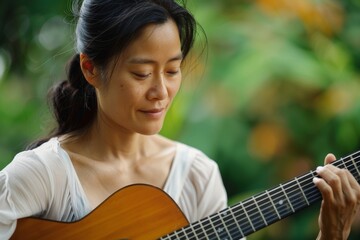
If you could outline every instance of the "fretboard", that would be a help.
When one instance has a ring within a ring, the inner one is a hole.
[[[238,239],[249,235],[269,225],[287,217],[319,201],[322,197],[319,191],[313,182],[313,178],[317,175],[315,171],[311,171],[308,173],[297,177],[292,180],[265,191],[236,204],[206,218],[180,229],[161,238],[161,240],[186,239],[190,240],[211,239],[219,239],[223,240]],[[360,182],[360,151],[331,163],[336,167],[348,169],[358,182]]]

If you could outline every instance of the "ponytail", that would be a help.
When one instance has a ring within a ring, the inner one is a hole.
[[[65,80],[55,85],[49,92],[49,99],[56,122],[56,126],[48,136],[29,145],[26,149],[32,149],[49,140],[50,138],[66,134],[87,130],[95,118],[97,111],[97,102],[95,90],[86,80],[83,75],[80,65],[80,59],[79,54],[75,54],[69,62],[67,66],[67,76],[68,80]]]

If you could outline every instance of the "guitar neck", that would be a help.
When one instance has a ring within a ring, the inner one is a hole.
[[[319,201],[322,197],[318,189],[313,183],[313,178],[317,175],[315,171],[310,171],[309,173],[296,177],[292,180],[271,189],[265,191],[225,209],[220,212],[180,229],[159,239],[239,239],[257,231],[267,226],[285,218]],[[360,150],[344,158],[342,158],[332,163],[336,167],[348,169],[359,183],[360,177]]]

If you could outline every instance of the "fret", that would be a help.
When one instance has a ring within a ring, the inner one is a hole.
[[[256,197],[252,197],[253,200],[262,218],[266,226],[268,225],[268,224],[264,216],[262,211],[261,211],[259,206],[255,198]]]
[[[191,225],[194,231],[196,238],[197,239],[203,239],[205,237],[205,233],[202,227],[201,228],[201,223],[199,222],[197,222]]]
[[[310,173],[304,175],[298,178],[300,187],[302,188],[305,195],[308,200],[309,203],[311,203],[311,199],[310,199],[312,195],[312,191],[317,188],[316,187],[313,183],[313,179],[315,176],[311,170]]]
[[[219,238],[219,235],[216,227],[213,222],[211,218],[209,217],[208,219],[211,225],[214,230],[215,235],[216,233],[217,238]]]
[[[354,165],[354,161],[352,161],[352,156],[348,157],[344,158],[346,159],[341,158],[341,160],[345,166],[346,169],[351,173],[353,173],[353,170],[356,170],[356,167]]]
[[[353,155],[351,155],[350,158],[353,163],[354,166],[358,174],[359,175],[355,178],[359,181],[358,177],[360,177],[360,171],[353,157]]]
[[[278,220],[280,217],[277,212],[275,207],[271,199],[267,193],[268,192],[261,194],[255,197],[258,203],[258,207],[264,218],[264,220],[266,223],[266,225],[269,225],[274,222]]]
[[[271,197],[269,194],[268,190],[265,191],[268,196],[268,198],[269,198],[274,209],[278,217],[278,219],[281,219],[280,215]]]
[[[175,236],[175,239],[188,239],[185,234],[184,229],[185,228],[180,228],[182,229],[179,229],[171,234],[170,236]]]
[[[223,215],[219,217],[221,219],[223,226],[224,226],[228,236],[230,237],[231,235],[228,229],[229,225],[226,224],[223,217],[222,216],[227,216],[226,215],[226,212],[223,212],[223,214],[221,213],[219,214]]]
[[[353,175],[356,180],[357,180],[356,171],[353,171],[354,167],[356,170],[356,168],[353,164],[352,159],[351,161],[351,157],[347,157],[344,159],[342,158],[338,161],[341,161],[345,169],[346,169]]]
[[[315,202],[321,199],[321,194],[313,182],[313,178],[317,176],[315,172],[314,171],[310,171],[309,173],[299,178],[299,180],[302,178],[306,180],[300,180],[300,185],[301,185],[306,196],[310,204]]]
[[[172,234],[170,235],[163,236],[159,239],[162,240],[169,240],[169,238],[171,240],[170,236],[171,238],[171,235],[174,235]]]
[[[344,158],[340,158],[338,161],[343,165],[343,168],[349,170],[345,164],[344,160],[342,159]]]
[[[218,238],[223,240],[230,239],[230,234],[229,234],[227,229],[222,219],[219,215],[220,214],[215,214],[211,216],[210,215],[210,220],[211,220],[214,227],[216,231]]]
[[[171,235],[167,235],[169,236],[165,239],[174,240],[181,239],[177,236],[175,235],[177,234],[173,234]]]
[[[185,236],[187,239],[192,239],[190,240],[195,239],[196,239],[196,237],[193,228],[192,230],[192,225],[190,225],[184,228]]]
[[[349,171],[360,184],[360,172],[357,164],[358,162],[354,160],[358,160],[359,155],[354,157],[356,158],[352,157],[356,154],[353,154],[345,158],[348,160],[343,160],[343,164],[346,166]],[[358,154],[359,152],[355,153]]]
[[[255,230],[260,228],[266,226],[266,224],[262,218],[261,215],[256,207],[256,204],[253,198],[246,200],[243,205],[247,212],[247,214],[249,217],[250,221],[252,224],[252,226]]]
[[[173,240],[184,239],[188,239],[185,237],[181,238],[181,237],[174,235],[172,235],[170,239]]]
[[[180,239],[180,238],[176,233],[175,231],[173,235],[175,237],[173,238],[171,235],[170,238],[172,240],[173,239]]]
[[[307,203],[304,198],[298,185],[296,182],[297,181],[290,181],[282,185],[284,191],[287,196],[287,198],[290,202],[290,204],[292,207],[293,211],[301,209],[305,206],[307,205]]]
[[[301,192],[305,200],[307,205],[309,206],[310,204],[304,192],[302,187],[301,186],[297,177],[295,177],[295,180],[297,184],[298,185]]]
[[[340,160],[342,159],[338,160],[332,163],[333,165],[339,168],[343,168],[339,165],[341,165],[341,161]]]
[[[175,233],[174,231],[174,235],[173,233],[174,238],[171,237],[171,239],[181,239],[181,234],[179,236],[176,231]],[[184,232],[181,232],[183,233],[182,237],[184,237]]]
[[[232,207],[233,211],[232,211],[236,218],[236,220],[243,234],[243,236],[246,236],[256,231],[253,226],[246,212],[242,203],[241,201],[240,203],[239,203]]]
[[[280,216],[281,219],[291,214],[292,212],[292,210],[282,191],[279,191],[280,187],[278,187],[268,191],[269,195],[273,202],[276,209],[276,210]]]
[[[221,216],[224,223],[227,228],[229,235],[231,238],[232,239],[239,239],[243,237],[244,237],[244,235],[236,219],[234,214],[232,213],[232,209],[230,208],[226,208],[220,212],[220,216]]]
[[[216,234],[216,230],[213,225],[209,217],[206,218],[201,221],[202,223],[202,225],[205,230],[206,234],[209,239],[217,239],[218,237],[217,232]]]
[[[207,236],[207,232],[204,227],[203,224],[203,222],[202,221],[198,221],[198,223],[203,233],[204,234],[201,234],[200,237],[202,239],[203,238],[208,239]],[[201,237],[202,235],[203,235],[203,237]]]
[[[160,238],[163,240],[172,240],[176,239],[176,235],[175,237],[174,234],[170,234],[172,235],[167,235],[167,236]]]
[[[236,219],[235,213],[234,215],[232,208],[233,210],[233,207],[230,208],[228,208],[228,209],[230,213],[231,218],[232,218],[236,221],[234,221],[238,230],[240,234],[240,237],[244,237],[245,236],[239,224],[238,225],[238,221]],[[233,234],[232,235],[233,237]]]
[[[189,239],[187,236],[185,231],[184,230],[186,229],[183,229],[185,228],[181,229],[181,232],[177,234],[180,240],[181,239],[187,239],[185,240]]]
[[[165,240],[172,240],[176,239],[189,240],[219,240],[240,239],[260,229],[286,217],[308,206],[322,198],[321,194],[313,182],[313,178],[318,176],[315,171],[311,171],[305,174],[269,190],[263,192],[233,206],[210,216],[198,222],[178,230],[160,239]],[[357,152],[344,158],[343,157],[331,164],[340,168],[347,169],[359,182],[360,174],[359,164],[360,151]]]
[[[295,211],[287,194],[286,193],[282,184],[279,185],[283,192],[289,204],[289,206],[290,206],[292,211],[295,212]]]
[[[243,203],[240,203],[243,209],[246,216],[246,218],[248,221],[248,222],[250,225],[254,233],[256,230],[257,229],[255,229],[253,224],[251,220],[245,207]]]

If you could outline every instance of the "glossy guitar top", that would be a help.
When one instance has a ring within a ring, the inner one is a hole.
[[[34,239],[38,240],[45,239],[57,240],[62,239],[84,239],[88,240],[97,239],[145,239],[143,240],[157,239],[166,234],[189,224],[185,217],[174,201],[165,193],[160,189],[147,185],[131,185],[120,190],[115,193],[88,215],[79,221],[68,223],[44,220],[35,218],[26,218],[18,220],[18,225],[14,234],[11,239]]]

